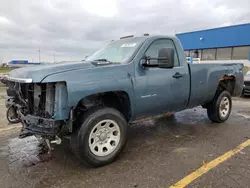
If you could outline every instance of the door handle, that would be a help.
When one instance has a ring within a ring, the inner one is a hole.
[[[183,74],[181,74],[178,72],[176,72],[173,76],[173,78],[179,79],[179,78],[183,77]]]

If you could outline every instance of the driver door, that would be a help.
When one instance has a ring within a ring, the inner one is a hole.
[[[139,116],[162,114],[171,111],[176,111],[181,110],[185,108],[187,103],[189,92],[189,76],[188,71],[186,66],[180,65],[177,52],[174,43],[171,39],[158,39],[153,42],[146,51],[145,54],[147,57],[154,58],[158,58],[158,53],[160,49],[165,48],[173,48],[175,52],[174,55],[174,67],[172,68],[147,67],[143,67],[138,63],[138,68],[136,72],[136,87],[135,91],[136,95],[137,103],[136,109]],[[180,77],[175,75],[181,75]]]

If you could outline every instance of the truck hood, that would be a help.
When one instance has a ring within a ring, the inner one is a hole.
[[[58,73],[75,70],[84,69],[90,69],[94,67],[95,67],[91,62],[83,61],[79,61],[81,62],[77,62],[71,63],[73,62],[47,64],[45,65],[35,65],[31,67],[27,67],[21,68],[16,69],[10,72],[7,79],[19,82],[40,82],[47,76]]]

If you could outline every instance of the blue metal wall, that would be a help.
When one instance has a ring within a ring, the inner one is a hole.
[[[28,64],[28,60],[13,60],[8,63],[10,64]]]
[[[36,62],[28,62],[28,60],[13,60],[8,63],[9,64],[25,64],[26,65],[33,64],[37,65],[42,63]]]
[[[184,49],[185,50],[199,49],[214,48],[226,47],[241,46],[250,46],[250,23],[248,24],[237,25],[231,26],[218,28],[199,31],[184,33],[176,34],[176,35],[179,39],[181,42]],[[199,40],[202,38],[204,40]]]

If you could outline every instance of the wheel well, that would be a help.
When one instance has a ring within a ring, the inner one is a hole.
[[[217,89],[214,95],[215,96],[219,91],[219,93],[225,90],[229,92],[232,97],[235,85],[235,77],[233,76],[224,75],[219,81],[219,83],[217,87]],[[208,106],[212,101],[211,101],[207,103],[202,105],[203,108],[207,108]]]
[[[77,124],[79,124],[78,120],[82,119],[79,117],[83,117],[84,113],[87,110],[93,107],[102,105],[105,106],[114,108],[121,112],[124,116],[128,122],[131,118],[131,105],[129,97],[127,93],[123,91],[110,91],[112,92],[107,92],[90,95],[80,100],[74,110],[73,115],[73,121]]]
[[[217,91],[226,90],[232,95],[233,95],[233,93],[235,86],[235,77],[233,76],[224,75],[220,80],[218,86]]]

